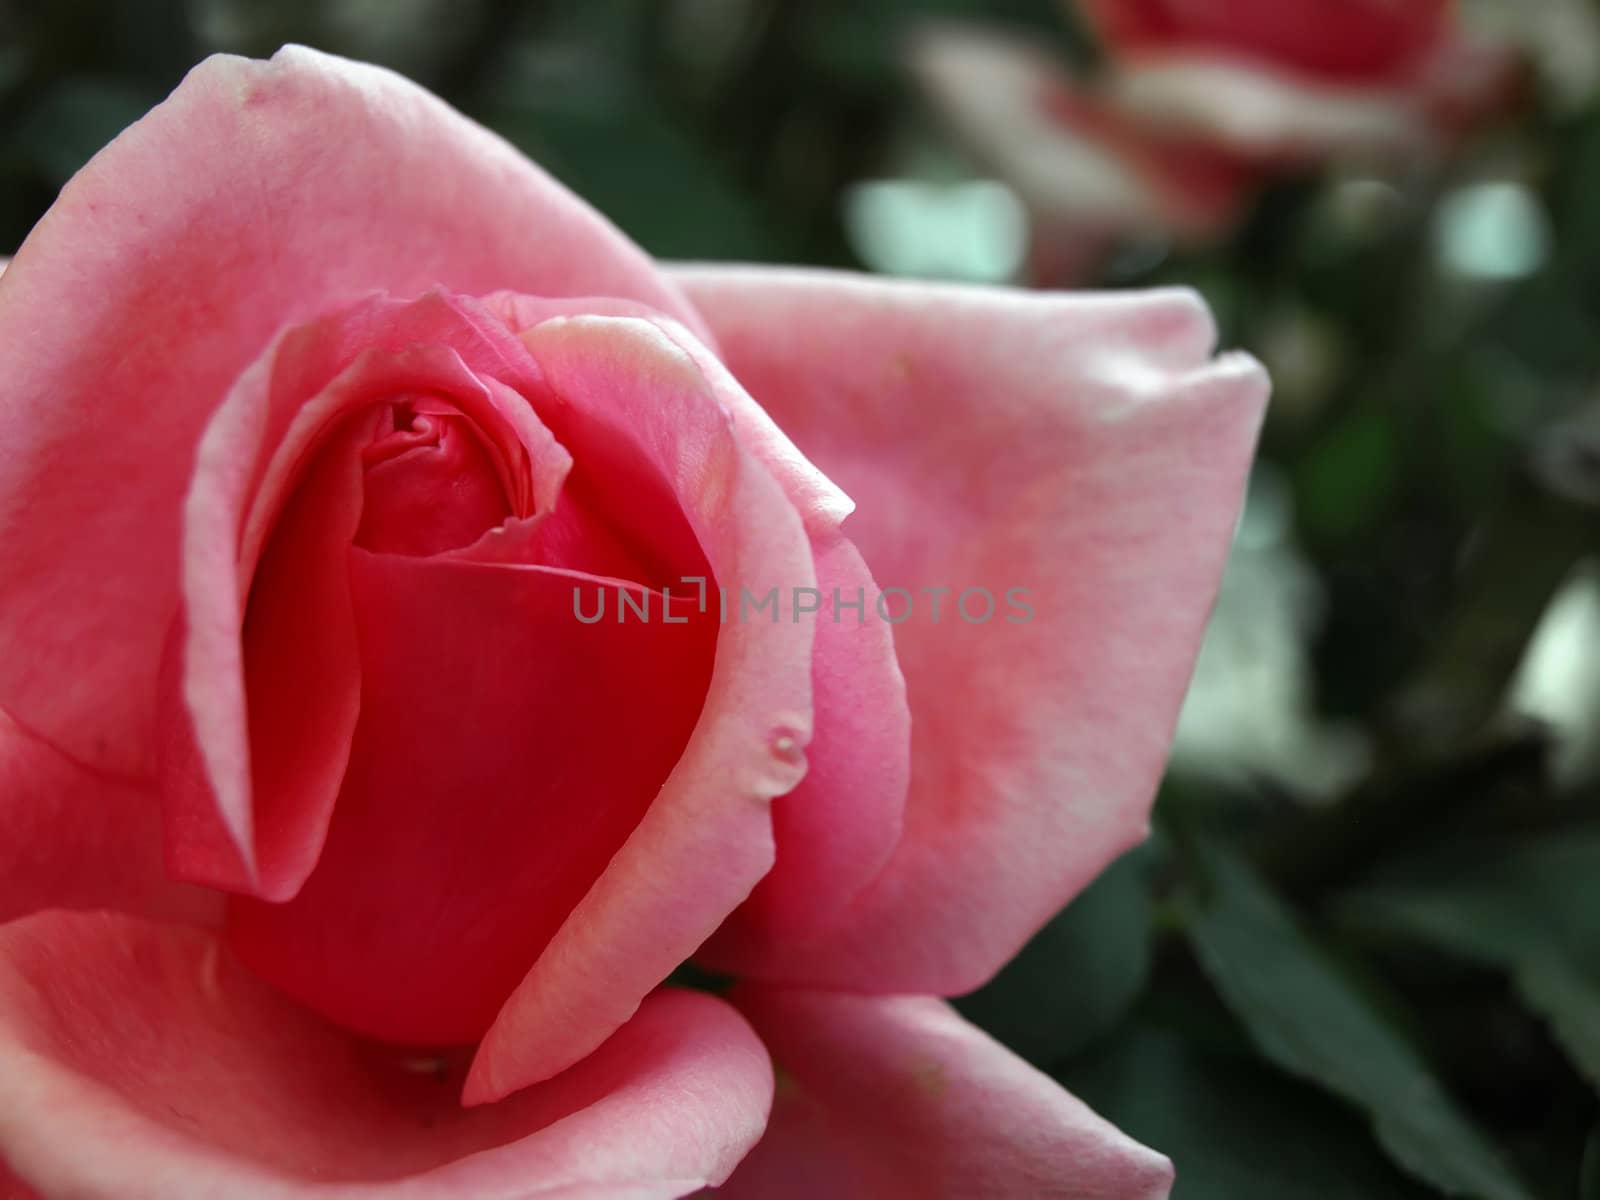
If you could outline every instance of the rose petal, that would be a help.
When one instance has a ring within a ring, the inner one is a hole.
[[[881,870],[900,835],[909,771],[909,711],[889,625],[873,600],[878,591],[858,552],[837,530],[854,505],[836,485],[812,465],[719,361],[682,326],[638,304],[601,298],[553,301],[506,294],[487,298],[485,305],[515,329],[525,329],[558,315],[581,313],[633,316],[650,321],[692,359],[732,418],[739,441],[768,467],[806,523],[817,575],[817,639],[813,660],[815,731],[807,753],[807,777],[773,805],[777,861],[736,917],[718,936],[731,942],[780,931],[792,936],[808,934],[829,923]],[[861,607],[834,609],[835,589],[847,605],[854,597]]]
[[[725,1186],[707,1195],[737,1200],[812,1200],[933,1200],[970,1197],[1000,1200],[1165,1200],[1173,1179],[1171,1164],[1106,1123],[1045,1075],[960,1018],[945,1003],[927,997],[871,997],[746,986],[732,996],[771,1050],[780,1072],[776,1105],[766,1135]]]
[[[214,498],[246,513],[240,564],[240,580],[246,583],[276,514],[306,460],[339,412],[391,392],[436,396],[473,421],[477,433],[493,448],[509,504],[517,512],[547,512],[554,504],[572,463],[525,399],[538,384],[537,372],[523,347],[472,298],[434,290],[413,302],[375,295],[289,330],[262,359],[271,363],[271,386],[265,397],[237,384],[207,430],[192,492],[205,487],[206,456],[251,461],[250,481]]]
[[[633,588],[649,618],[620,608],[619,587],[578,575],[541,569],[357,552],[345,556],[360,639],[361,714],[321,860],[294,900],[280,904],[240,898],[229,909],[229,940],[249,966],[311,1007],[361,1032],[395,1042],[441,1045],[474,1042],[656,797],[694,728],[709,679],[718,631],[714,615],[699,615],[686,598],[674,623],[665,623],[658,596]],[[591,614],[609,598],[609,607],[595,624],[580,624],[577,613]]]
[[[760,1043],[729,1006],[705,994],[660,992],[606,1046],[559,1078],[490,1108],[460,1108],[458,1066],[406,1057],[337,1032],[274,992],[230,960],[211,935],[123,918],[49,913],[0,928],[0,1044],[8,1068],[0,1076],[0,1151],[13,1170],[43,1194],[120,1200],[197,1195],[239,1197],[403,1197],[407,1200],[501,1200],[510,1195],[571,1198],[674,1197],[724,1177],[759,1134],[771,1096],[771,1070]]]
[[[792,792],[776,800],[773,808],[776,860],[772,870],[712,940],[707,952],[735,960],[751,945],[762,947],[774,939],[811,937],[829,927],[884,868],[900,839],[910,774],[911,723],[904,679],[896,659],[891,624],[875,602],[880,592],[855,546],[837,534],[815,552],[820,609],[813,666],[814,728],[806,776]]]
[[[853,502],[838,486],[805,457],[765,411],[730,374],[704,341],[666,314],[634,301],[603,296],[555,299],[501,292],[483,298],[483,307],[519,334],[541,323],[562,316],[604,316],[647,320],[695,363],[713,394],[730,415],[740,442],[769,470],[801,515],[811,536],[820,538],[833,534],[853,508]]]
[[[24,1186],[6,1166],[4,1162],[0,1160],[0,1200],[40,1200],[37,1193]]]
[[[422,394],[458,409],[497,452],[509,501],[532,520],[552,507],[572,462],[520,394],[538,386],[536,371],[523,346],[467,299],[434,293],[412,303],[374,297],[288,331],[239,379],[203,436],[185,510],[182,620],[161,689],[161,770],[171,868],[185,879],[282,900],[293,895],[317,861],[350,746],[361,694],[345,559],[363,515],[362,458],[389,400]]]
[[[514,517],[488,448],[468,418],[448,413],[426,413],[413,416],[414,429],[395,431],[365,455],[362,519],[354,543],[372,551],[426,557],[473,545],[486,533]]]
[[[28,734],[0,710],[0,924],[43,908],[111,908],[163,918],[211,924],[220,920],[221,896],[167,879],[162,866],[160,801],[153,786],[92,771]]]
[[[505,1005],[481,1045],[464,1093],[470,1103],[493,1099],[565,1068],[622,1023],[642,996],[695,950],[749,893],[773,862],[771,799],[792,790],[804,771],[803,751],[812,733],[811,673],[815,618],[729,623],[721,626],[711,684],[695,731],[660,795]],[[540,323],[523,335],[549,387],[540,412],[574,458],[574,478],[587,467],[600,481],[650,465],[702,551],[714,580],[736,600],[743,587],[758,595],[816,584],[810,548],[800,516],[772,476],[734,434],[732,419],[692,357],[651,323],[631,317],[564,317]],[[630,491],[631,511],[643,512],[648,493],[634,486]]]
[[[818,608],[812,666],[813,727],[805,778],[773,805],[776,862],[723,932],[735,944],[754,926],[764,935],[809,936],[831,923],[881,871],[900,837],[910,773],[910,714],[887,613],[873,602],[878,590],[859,552],[838,529],[854,505],[833,480],[818,470],[718,360],[682,327],[660,317],[654,323],[688,354],[732,415],[737,438],[770,470],[805,523],[815,571]],[[780,589],[781,619],[800,620],[801,585]],[[853,613],[843,607],[851,596],[863,604]]]
[[[859,502],[845,528],[881,586],[947,589],[937,621],[927,593],[893,634],[912,710],[912,778],[903,840],[884,872],[827,936],[709,960],[715,965],[789,981],[876,991],[959,993],[979,985],[1104,865],[1140,838],[1231,535],[1267,390],[1263,372],[1245,356],[1210,357],[1215,330],[1192,294],[1067,295],[904,284],[822,272],[691,267],[678,274],[717,331],[727,363],[804,452]],[[983,596],[968,595],[969,620],[958,609],[963,589],[989,588],[996,611],[983,623]]]
[[[9,448],[0,463],[0,637],[0,701],[21,723],[93,767],[148,774],[153,769],[153,701],[163,640],[178,602],[180,505],[202,428],[235,379],[278,329],[379,288],[413,296],[437,284],[472,295],[506,287],[547,295],[599,293],[637,298],[693,324],[696,316],[635,246],[506,144],[391,72],[291,47],[266,64],[218,56],[197,67],[169,100],[119,137],[72,181],[14,258],[0,290],[0,416]]]
[[[290,895],[317,861],[349,751],[362,693],[346,558],[361,516],[361,449],[370,439],[372,422],[351,418],[318,454],[281,514],[257,571],[244,612],[235,607],[235,562],[226,552],[190,554],[184,587],[193,599],[171,637],[162,679],[160,779],[167,867],[179,878],[224,888]],[[202,492],[209,527],[228,510]]]

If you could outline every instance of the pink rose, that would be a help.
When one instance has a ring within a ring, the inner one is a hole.
[[[292,48],[268,63],[212,58],[73,180],[0,279],[0,937],[0,1142],[15,1194],[57,1197],[670,1197],[728,1179],[731,1196],[1164,1196],[1171,1169],[934,1000],[978,986],[1111,857],[1138,839],[1235,516],[1266,387],[1255,363],[1211,356],[1213,328],[1191,295],[1068,296],[919,286],[793,269],[660,267],[506,145],[391,73]],[[694,956],[741,979],[727,998],[659,985]]]
[[[959,22],[927,21],[908,45],[909,66],[941,118],[974,157],[1016,192],[1032,219],[1027,276],[1035,284],[1052,285],[1089,278],[1122,239],[1155,235],[1188,244],[1214,243],[1234,234],[1262,187],[1278,175],[1344,157],[1412,162],[1447,147],[1454,138],[1518,98],[1524,72],[1511,45],[1471,35],[1454,18],[1447,0],[1351,0],[1333,7],[1317,0],[1067,0],[1104,42],[1105,61],[1095,73],[1073,71],[1052,44],[1005,29]]]
[[[1114,63],[1104,86],[1109,103],[1165,135],[1196,139],[1249,159],[1308,161],[1345,153],[1413,153],[1427,150],[1513,99],[1522,80],[1519,60],[1508,44],[1481,38],[1465,28],[1451,0],[1271,0],[1072,0],[1103,39]]]

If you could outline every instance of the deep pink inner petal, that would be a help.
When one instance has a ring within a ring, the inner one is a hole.
[[[371,438],[371,414],[353,413],[320,449],[281,513],[256,570],[240,632],[242,676],[248,697],[248,768],[258,869],[253,884],[275,894],[314,866],[346,759],[360,701],[354,617],[347,580],[346,555],[362,511],[361,447]],[[170,660],[163,678],[161,779],[167,864],[176,876],[216,885],[246,882],[249,871],[229,833],[217,823],[212,784],[201,761],[188,713],[218,705],[215,689],[228,681],[212,675],[183,676],[181,626],[168,650]]]
[[[710,676],[717,630],[714,616],[680,603],[677,624],[664,621],[658,594],[551,569],[381,555],[355,549],[349,563],[360,638],[362,706],[349,764],[320,863],[297,897],[284,905],[237,898],[230,911],[230,941],[249,965],[312,1007],[351,1027],[390,1040],[425,1044],[475,1041],[551,936],[643,815],[681,754],[698,717]],[[603,596],[605,618],[587,625],[575,615],[593,616]],[[618,620],[619,590],[634,603]],[[652,605],[648,622],[635,615],[642,604]]]
[[[330,801],[341,778],[360,701],[355,616],[345,567],[349,543],[363,509],[358,445],[370,435],[370,422],[362,413],[323,449],[311,473],[290,499],[253,580],[242,633],[246,684],[249,701],[252,792],[257,801],[255,833],[263,861],[304,872],[316,861],[327,819],[303,820],[302,805]]]
[[[360,691],[345,556],[361,526],[370,476],[373,510],[367,531],[415,551],[476,542],[509,516],[534,523],[552,508],[571,461],[520,393],[537,386],[537,372],[522,346],[468,300],[435,292],[409,303],[379,296],[285,332],[239,381],[205,433],[186,505],[183,609],[170,638],[161,688],[160,742],[168,863],[181,878],[276,899],[291,897],[315,864],[349,751]],[[404,492],[425,493],[441,503],[394,511]],[[471,430],[458,439],[441,428],[453,420]],[[388,476],[413,467],[416,476],[402,486]]]
[[[415,413],[403,399],[391,402],[390,418],[396,427],[366,449],[362,519],[354,543],[372,551],[424,557],[472,544],[488,530],[504,523],[513,513],[494,467],[493,456],[472,421],[456,413]]]

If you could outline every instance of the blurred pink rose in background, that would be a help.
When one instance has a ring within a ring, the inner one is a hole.
[[[1261,188],[1277,176],[1338,160],[1379,165],[1430,157],[1470,128],[1515,102],[1523,81],[1522,60],[1509,44],[1465,31],[1446,0],[1401,5],[1365,0],[1331,9],[1319,0],[1233,4],[1209,0],[1085,0],[1068,8],[1083,17],[1101,44],[1104,60],[1095,71],[1076,71],[1052,46],[1010,30],[930,22],[910,41],[909,64],[935,107],[981,164],[1016,191],[1033,220],[1028,276],[1034,284],[1055,285],[1088,277],[1118,240],[1159,235],[1188,245],[1216,242],[1235,232]]]
[[[0,645],[0,1132],[9,1196],[669,1197],[729,1179],[728,1195],[1160,1197],[1171,1169],[936,1000],[978,987],[1107,862],[1140,838],[1237,511],[1267,388],[1247,357],[1214,357],[1211,318],[1188,292],[1084,296],[898,284],[823,272],[657,264],[509,147],[397,75],[293,48],[268,63],[214,57],[75,177],[0,279]],[[729,621],[694,600],[686,576],[780,607]],[[971,617],[967,589],[1028,589],[1033,618]],[[741,979],[725,996],[660,986],[689,958]],[[915,607],[892,620],[873,602],[879,589],[906,589]],[[618,607],[594,625],[576,619],[604,591]],[[623,619],[623,596],[654,618]]]
[[[1506,44],[1478,40],[1458,22],[1453,0],[1354,0],[1336,5],[1317,0],[1082,0],[1078,5],[1102,40],[1112,64],[1104,83],[1108,101],[1160,133],[1197,139],[1253,159],[1315,161],[1334,154],[1422,152],[1513,99],[1520,75],[1518,59]]]

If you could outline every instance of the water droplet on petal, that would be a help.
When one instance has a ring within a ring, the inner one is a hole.
[[[781,795],[793,789],[804,776],[807,769],[805,746],[807,735],[795,726],[780,724],[772,729],[766,741],[769,758],[769,769],[761,772],[757,784],[757,792],[764,799]]]
[[[789,729],[781,727],[773,731],[769,744],[773,756],[783,763],[794,766],[804,766],[806,761],[804,746],[797,735]]]

